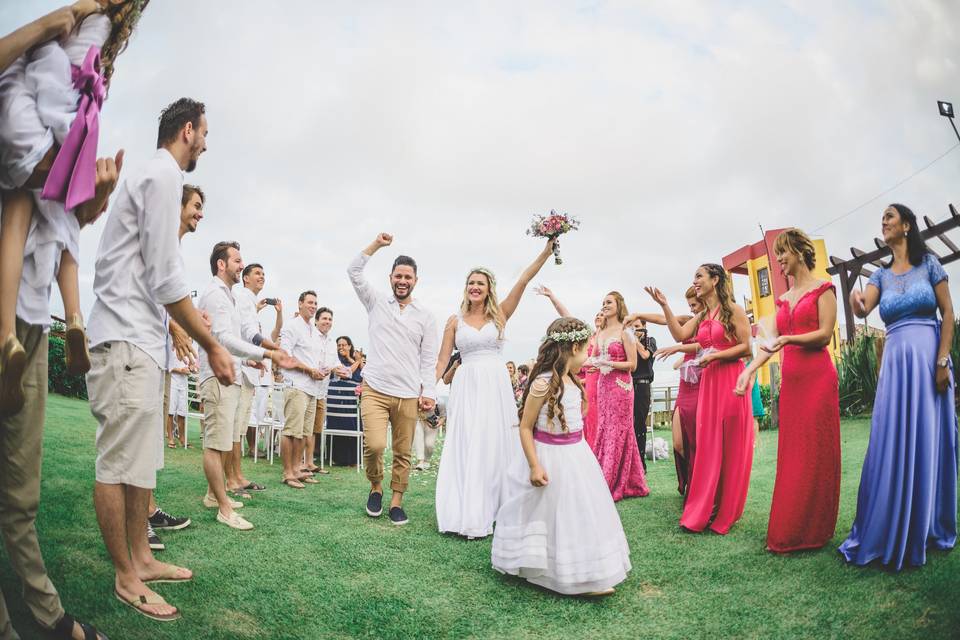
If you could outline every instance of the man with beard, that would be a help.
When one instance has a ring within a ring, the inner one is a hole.
[[[363,270],[372,255],[380,249],[392,244],[393,236],[382,232],[348,267],[348,276],[360,300],[368,312],[370,345],[364,370],[364,383],[361,398],[361,412],[364,428],[364,459],[367,478],[372,483],[365,510],[370,517],[379,517],[382,513],[383,452],[386,446],[387,424],[392,425],[393,464],[390,484],[392,493],[389,515],[392,525],[405,525],[408,519],[402,507],[403,495],[408,486],[411,446],[419,411],[429,412],[434,409],[436,398],[435,373],[439,342],[435,317],[420,303],[411,297],[417,281],[417,264],[411,257],[400,255],[394,262],[389,278],[392,294],[378,293],[366,279]]]
[[[192,171],[206,148],[207,123],[204,104],[182,97],[161,112],[156,153],[139,175],[128,178],[120,188],[117,201],[103,229],[96,262],[94,288],[96,299],[88,324],[91,360],[87,381],[90,409],[97,421],[94,503],[101,533],[115,569],[114,595],[143,615],[158,620],[178,619],[181,613],[148,587],[147,582],[161,580],[172,582],[192,580],[192,571],[155,560],[149,547],[146,530],[150,492],[155,488],[157,465],[163,445],[163,425],[161,415],[166,328],[162,312],[163,308],[208,352],[211,369],[226,383],[234,378],[234,364],[228,352],[215,341],[191,302],[177,237],[184,171]]]
[[[241,502],[232,500],[227,494],[224,476],[225,467],[243,432],[238,429],[237,411],[241,393],[239,361],[235,363],[237,376],[225,384],[215,376],[206,353],[200,355],[199,393],[204,406],[203,467],[209,486],[202,502],[208,508],[218,508],[217,521],[237,530],[251,530],[253,525],[233,510],[244,506]],[[292,360],[280,349],[267,350],[253,343],[255,327],[243,327],[232,289],[240,280],[243,265],[238,242],[219,242],[214,247],[210,257],[210,264],[213,280],[200,299],[199,308],[207,313],[211,324],[211,332],[219,344],[226,348],[233,356],[259,362],[268,357],[280,367],[292,367]],[[245,429],[246,419],[240,423]]]

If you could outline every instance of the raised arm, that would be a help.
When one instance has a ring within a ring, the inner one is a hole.
[[[547,286],[539,286],[536,291],[537,294],[547,297],[553,305],[555,309],[560,317],[572,317],[569,311],[565,306]]]
[[[501,309],[503,312],[505,320],[509,320],[515,311],[526,288],[531,280],[536,276],[547,260],[552,254],[555,243],[555,239],[550,239],[532,264],[527,267],[521,275],[505,299],[501,301]]]
[[[385,233],[381,233],[349,264],[347,272],[352,285],[359,299],[368,311],[373,308],[376,300],[376,292],[364,275],[364,269],[370,258],[380,249],[391,244],[393,240],[393,235]]]
[[[693,337],[695,333],[695,322],[688,321],[682,324],[678,317],[674,315],[668,304],[666,297],[658,288],[652,287],[644,287],[645,290],[662,309],[665,323],[675,341],[681,342],[689,339]]]
[[[0,39],[0,72],[4,71],[18,58],[28,50],[37,45],[57,38],[63,39],[70,35],[77,23],[97,8],[96,3],[90,0],[62,7],[22,27]]]
[[[276,318],[274,327],[271,333],[271,339],[273,343],[279,346],[280,337],[283,326],[283,307],[280,299],[278,298],[275,306]]]
[[[444,330],[437,362],[435,377],[437,380],[441,379],[446,369],[446,365],[451,357],[455,342],[455,337],[457,322],[457,316],[453,315],[447,321]]]
[[[633,313],[626,316],[624,323],[625,325],[629,325],[638,320],[643,320],[649,323],[665,326],[667,323],[665,316],[663,314],[651,313]],[[694,317],[690,315],[680,315],[676,317],[680,323],[685,324]]]

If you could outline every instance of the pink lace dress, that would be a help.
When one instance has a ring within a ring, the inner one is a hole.
[[[618,501],[626,497],[645,496],[649,493],[633,427],[633,386],[630,372],[604,369],[599,374],[596,393],[597,417],[597,431],[593,448],[614,501]],[[611,339],[601,344],[599,357],[612,362],[623,362],[627,360],[624,346],[620,340]]]

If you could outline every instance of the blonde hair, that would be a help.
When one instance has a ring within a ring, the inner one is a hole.
[[[487,280],[488,288],[488,292],[484,304],[484,314],[485,318],[493,322],[498,330],[498,338],[502,340],[505,326],[504,315],[500,307],[496,291],[496,280],[494,275],[488,270],[482,267],[478,267],[471,270],[468,275],[466,280],[463,298],[460,308],[461,315],[465,314],[469,311],[470,305],[467,294],[467,285],[474,274],[479,274],[484,275]]]
[[[779,234],[774,243],[774,253],[784,253],[789,252],[799,257],[810,270],[814,270],[816,263],[816,255],[815,248],[812,241],[807,234],[797,228],[788,228]]]
[[[536,378],[542,374],[550,373],[546,404],[548,422],[556,416],[563,432],[568,432],[568,428],[562,406],[562,399],[564,394],[563,373],[572,354],[574,344],[585,345],[588,339],[576,342],[552,339],[550,335],[561,335],[579,332],[588,333],[589,329],[586,324],[578,319],[570,317],[563,317],[553,321],[546,331],[546,337],[539,347],[537,358],[530,372],[523,393],[519,414],[522,420],[523,411],[531,388]],[[582,382],[571,372],[567,372],[566,377],[574,383],[581,393],[581,401],[586,403],[586,395]],[[556,405],[560,405],[559,411]]]
[[[616,302],[617,316],[618,321],[622,323],[628,314],[628,310],[623,297],[618,291],[611,291],[604,297],[612,296]],[[604,316],[602,328],[606,327],[607,318]]]

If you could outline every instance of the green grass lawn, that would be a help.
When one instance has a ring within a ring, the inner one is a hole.
[[[156,624],[114,600],[112,571],[91,509],[95,424],[84,401],[50,397],[45,442],[43,490],[38,526],[47,566],[69,612],[102,628],[112,639],[297,638],[696,638],[701,637],[788,638],[946,638],[960,635],[960,553],[930,552],[926,567],[894,574],[877,567],[846,567],[835,548],[845,536],[853,519],[859,475],[869,429],[868,420],[843,422],[844,472],[839,526],[831,544],[823,550],[783,558],[763,551],[775,470],[776,432],[761,433],[745,515],[728,536],[679,534],[677,524],[681,506],[671,460],[649,465],[650,497],[620,502],[619,509],[630,544],[633,570],[613,597],[597,600],[562,597],[492,571],[489,560],[490,540],[469,541],[437,534],[433,506],[435,473],[414,473],[406,505],[411,524],[394,528],[385,517],[372,521],[362,511],[367,491],[363,475],[342,467],[302,492],[281,486],[279,465],[244,463],[249,477],[268,485],[268,490],[242,510],[257,529],[239,533],[214,522],[215,513],[200,506],[204,485],[198,449],[170,451],[158,484],[162,508],[194,519],[191,527],[162,536],[168,548],[159,557],[194,569],[193,583],[157,586],[157,591],[183,610],[183,620]],[[4,557],[0,566],[0,584],[22,637],[43,637],[20,599],[20,586]]]

